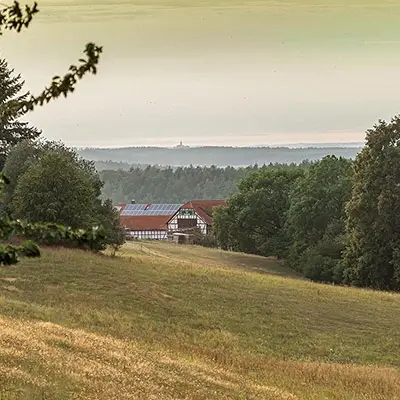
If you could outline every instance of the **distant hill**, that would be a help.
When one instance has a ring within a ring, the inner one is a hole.
[[[291,147],[195,147],[173,148],[151,147],[132,147],[107,149],[93,148],[78,149],[79,153],[85,158],[99,162],[103,162],[100,169],[116,169],[116,163],[125,163],[121,165],[121,169],[126,169],[127,165],[136,164],[167,166],[187,166],[191,165],[210,166],[245,166],[257,164],[282,163],[300,163],[305,160],[313,161],[318,160],[327,155],[334,155],[353,159],[363,147],[350,144],[346,147],[337,144],[335,148],[332,144],[325,147],[301,147],[297,148]],[[110,160],[113,164],[108,168],[104,164],[104,160]]]

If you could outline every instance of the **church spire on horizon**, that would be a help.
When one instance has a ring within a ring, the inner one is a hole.
[[[182,139],[179,144],[176,146],[174,147],[177,148],[189,148],[189,146],[183,144],[183,143]]]

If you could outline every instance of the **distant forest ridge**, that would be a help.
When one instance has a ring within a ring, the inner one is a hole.
[[[103,170],[129,169],[131,166],[138,167],[150,165],[167,166],[216,166],[223,167],[227,166],[240,167],[258,164],[259,165],[274,163],[288,164],[293,163],[298,164],[306,160],[311,161],[319,160],[328,155],[333,155],[350,159],[354,159],[362,147],[355,144],[339,145],[329,144],[324,147],[313,146],[309,147],[221,147],[214,146],[202,147],[177,147],[173,148],[153,147],[100,148],[86,148],[78,150],[81,156],[87,159],[95,161],[98,169]]]

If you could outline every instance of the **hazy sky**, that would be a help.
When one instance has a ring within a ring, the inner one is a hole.
[[[365,129],[370,127],[380,118],[389,119],[400,111],[400,0],[344,0],[340,2],[329,0],[243,0],[126,0],[122,1],[40,0],[39,4],[41,11],[28,30],[18,35],[8,33],[0,38],[1,56],[6,57],[12,67],[23,74],[29,89],[36,93],[50,81],[51,77],[65,73],[68,66],[79,58],[86,42],[93,41],[105,47],[97,76],[86,78],[68,100],[61,99],[27,116],[51,139],[61,139],[70,145],[84,146],[173,145],[181,140],[188,144],[216,144],[241,145],[310,142],[363,141]]]

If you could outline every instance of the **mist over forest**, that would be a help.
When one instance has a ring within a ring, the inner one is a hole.
[[[294,163],[298,164],[304,161],[317,161],[328,155],[333,155],[350,159],[354,159],[362,147],[341,147],[338,145],[330,147],[305,147],[301,148],[281,147],[185,147],[172,148],[152,147],[131,147],[112,149],[88,148],[79,150],[80,155],[85,158],[96,162],[96,167],[100,170],[128,169],[132,166],[148,165],[169,166],[213,166],[224,167],[228,166],[243,167],[256,164],[260,165],[273,163],[286,164]]]

